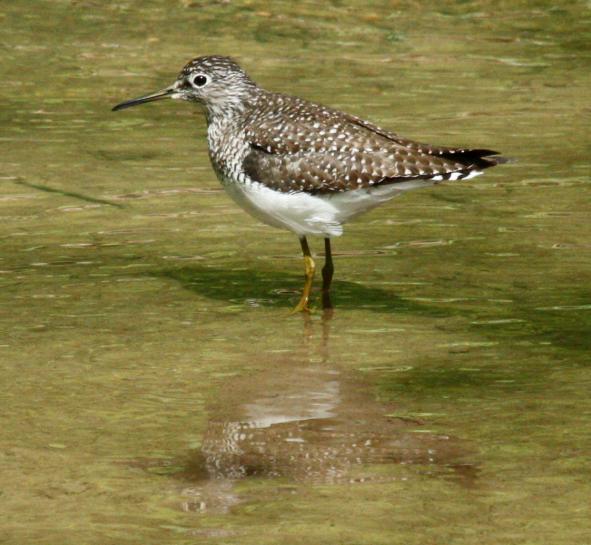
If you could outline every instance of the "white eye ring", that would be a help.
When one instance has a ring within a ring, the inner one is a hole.
[[[199,88],[205,86],[209,81],[209,79],[206,75],[202,74],[197,74],[192,78],[191,82],[193,86]]]

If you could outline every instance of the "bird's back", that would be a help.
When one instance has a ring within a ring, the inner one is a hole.
[[[382,185],[421,180],[437,182],[449,179],[456,180],[471,176],[502,161],[493,150],[439,147],[411,141],[352,115],[295,97],[260,90],[254,105],[245,115],[243,123],[244,135],[250,145],[244,158],[244,172],[251,178],[275,190],[285,192],[304,192],[316,194],[331,194]]]

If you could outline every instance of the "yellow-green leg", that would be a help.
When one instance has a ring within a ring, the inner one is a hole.
[[[305,272],[305,282],[303,291],[299,302],[293,310],[292,313],[301,312],[309,312],[309,301],[315,270],[315,264],[310,252],[306,237],[300,237],[300,242],[304,258]]]

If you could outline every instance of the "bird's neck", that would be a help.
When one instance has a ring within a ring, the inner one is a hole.
[[[243,103],[237,102],[235,103],[220,103],[208,105],[206,109],[206,116],[208,125],[216,124],[219,125],[225,125],[240,117],[244,111]]]
[[[244,92],[218,98],[214,97],[206,103],[206,114],[208,125],[213,124],[224,125],[228,123],[233,123],[243,117],[248,109],[256,102],[257,94],[249,90],[245,90]]]
[[[208,145],[211,153],[214,149],[217,153],[222,153],[227,147],[231,138],[239,132],[239,127],[243,124],[244,114],[244,108],[236,107],[238,108],[225,108],[217,110],[212,110],[208,108],[206,114],[207,122]]]
[[[221,179],[225,178],[230,168],[229,162],[233,160],[239,161],[240,136],[245,114],[245,109],[241,108],[225,108],[220,110],[207,110],[207,138],[210,158],[215,171]]]

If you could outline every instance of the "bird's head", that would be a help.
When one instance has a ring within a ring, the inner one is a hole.
[[[199,103],[205,107],[213,115],[237,108],[253,94],[256,85],[234,60],[228,57],[220,56],[203,56],[194,59],[185,65],[173,84],[157,92],[120,103],[113,108],[114,111],[149,102],[169,98]]]

